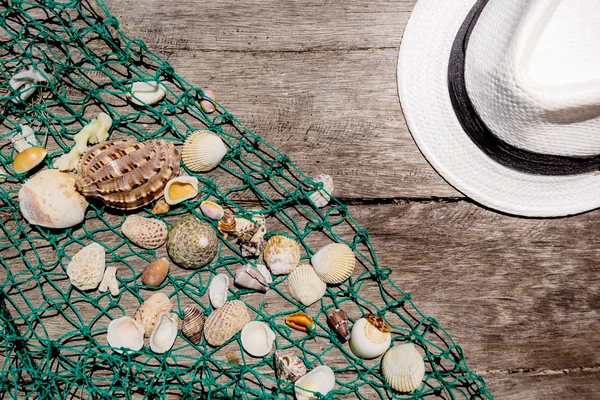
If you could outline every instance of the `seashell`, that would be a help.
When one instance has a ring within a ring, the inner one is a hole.
[[[212,279],[208,289],[208,293],[210,301],[214,308],[219,308],[223,306],[227,300],[228,295],[229,281],[229,277],[224,274],[218,274]]]
[[[105,262],[105,251],[104,247],[97,243],[92,243],[79,251],[72,259],[69,263],[66,272],[72,284],[80,290],[85,290],[96,289],[99,285],[104,275],[106,267]]]
[[[37,145],[34,131],[27,125],[20,125],[20,132],[17,132],[11,136],[11,141],[16,151],[20,153],[27,149]]]
[[[140,208],[154,201],[163,195],[166,183],[179,175],[179,155],[177,150],[171,142],[160,139],[141,142],[134,142],[121,140],[104,142],[91,147],[83,156],[78,165],[78,175],[76,181],[76,189],[86,197],[100,198],[107,206],[117,209],[128,210]]]
[[[269,289],[269,285],[265,277],[262,272],[258,269],[249,264],[246,264],[238,269],[235,275],[234,281],[236,285],[245,288],[257,290],[265,294]]]
[[[133,351],[137,351],[141,350],[144,344],[144,328],[140,323],[128,316],[123,316],[123,317],[113,320],[109,323],[107,331],[107,341],[109,346],[113,347],[115,352],[122,353],[121,348],[125,348]]]
[[[273,281],[272,277],[269,271],[265,265],[260,263],[256,265],[256,267],[261,273],[265,279],[265,282],[268,284],[272,283]]]
[[[302,360],[291,351],[289,350],[276,350],[274,356],[275,370],[278,378],[292,383],[296,381],[307,373],[307,370]]]
[[[163,257],[155,260],[148,264],[145,268],[141,276],[141,280],[144,285],[151,286],[155,287],[161,285],[164,281],[169,271],[169,263],[167,259]]]
[[[313,179],[316,183],[317,182],[323,183],[323,188],[316,191],[309,196],[310,200],[319,208],[325,207],[330,201],[330,196],[333,191],[334,187],[332,178],[328,175],[319,175]]]
[[[20,153],[14,158],[13,163],[13,168],[16,173],[19,174],[27,172],[39,165],[43,160],[47,153],[46,149],[39,147],[31,147],[26,149]]]
[[[196,307],[188,307],[184,309],[184,318],[181,329],[183,334],[189,339],[192,343],[197,344],[201,341],[203,329],[205,324],[206,318],[202,313],[200,309]]]
[[[167,295],[161,292],[157,292],[152,295],[143,302],[134,315],[134,319],[144,327],[146,336],[149,336],[152,332],[160,314],[164,312],[171,312],[173,308],[173,305]]]
[[[105,292],[109,290],[112,296],[114,297],[118,296],[120,292],[119,289],[119,283],[116,277],[117,267],[107,267],[105,271],[102,279],[98,288],[99,292]]]
[[[157,321],[149,339],[150,348],[154,353],[161,354],[166,352],[172,348],[177,337],[178,329],[178,317],[174,313],[164,312],[158,316]]]
[[[36,89],[36,85],[43,83],[47,83],[47,79],[38,71],[32,67],[28,69],[20,72],[12,76],[9,82],[10,87],[15,91],[19,91],[19,96],[11,99],[12,102],[16,104],[21,100],[26,100],[33,94]]]
[[[227,147],[219,135],[207,130],[201,130],[190,134],[184,143],[182,151],[182,160],[185,166],[190,170],[194,172],[206,172],[215,168],[221,161],[227,153]]]
[[[197,269],[209,264],[217,254],[218,251],[219,241],[214,230],[211,226],[192,215],[181,218],[174,223],[168,234],[166,247],[169,255],[174,263],[184,268]]]
[[[213,346],[219,346],[225,343],[241,330],[250,320],[247,307],[241,300],[232,300],[226,302],[224,306],[212,312],[206,321],[204,328],[204,335],[207,342]]]
[[[391,343],[391,329],[381,317],[375,316],[369,314],[366,318],[359,319],[354,325],[352,329],[349,345],[351,350],[355,356],[366,359],[376,358],[386,352]]]
[[[145,105],[154,105],[164,98],[166,91],[161,82],[153,81],[139,81],[133,83],[129,93],[126,94],[127,99],[136,105],[142,106]]]
[[[382,360],[381,368],[383,376],[389,385],[394,389],[398,391],[408,393],[420,388],[425,374],[425,364],[423,358],[413,343],[406,343],[395,345],[386,352]]]
[[[341,243],[332,243],[322,248],[311,257],[311,262],[318,276],[325,282],[331,284],[337,284],[342,282],[350,277],[355,267],[355,258],[352,250],[348,245]]]
[[[198,193],[198,188],[199,182],[197,178],[190,176],[180,176],[182,177],[173,178],[166,184],[164,192],[164,198],[167,204],[174,205],[195,197]]]
[[[274,275],[278,275],[291,273],[295,267],[299,264],[301,253],[300,245],[293,239],[280,235],[274,235],[268,240],[264,250],[263,257],[266,264]]]
[[[256,231],[257,227],[254,222],[249,220],[245,218],[235,217],[235,231],[234,235],[237,237],[240,242],[245,243],[249,242],[252,237]]]
[[[309,306],[322,298],[326,291],[327,285],[318,277],[313,268],[309,265],[301,265],[293,270],[286,282],[289,291],[293,298],[299,301],[306,306]]]
[[[35,175],[20,188],[19,195],[19,204],[21,212],[26,220],[31,224],[51,228],[66,228],[74,226],[82,222],[85,216],[85,211],[88,205],[87,201],[75,189],[75,179],[73,175],[55,170],[43,170]]]
[[[155,215],[160,215],[168,213],[170,209],[170,206],[163,200],[159,200],[155,205],[152,210],[152,214]]]
[[[271,351],[275,340],[275,335],[274,333],[267,323],[259,321],[251,321],[244,326],[241,332],[241,341],[243,349],[249,354],[254,357],[264,357]]]
[[[202,100],[200,103],[201,107],[205,112],[209,114],[215,111],[216,107],[214,103],[209,100]],[[216,100],[216,96],[212,90],[205,90],[204,93],[204,98],[215,100]]]
[[[315,324],[313,320],[310,316],[305,313],[301,312],[297,312],[290,315],[285,319],[285,324],[294,329],[299,330],[305,332],[310,332],[315,328]]]
[[[233,235],[236,233],[236,220],[231,212],[228,209],[224,214],[223,218],[219,221],[218,225],[218,229],[223,235],[226,239],[230,234]]]
[[[324,396],[332,390],[335,386],[335,377],[332,369],[327,366],[319,366],[300,378],[295,383],[295,394],[297,400],[313,400],[317,399],[317,393],[318,393]]]
[[[224,215],[224,211],[222,207],[216,203],[206,200],[201,203],[200,207],[203,215],[212,220],[218,221],[222,219]]]
[[[121,227],[122,233],[133,243],[140,247],[147,249],[155,249],[163,245],[167,239],[168,229],[165,223],[159,219],[146,218],[136,215],[128,215]]]
[[[240,247],[241,251],[243,257],[257,257],[261,254],[264,249],[264,238],[267,232],[265,225],[259,225],[250,239],[248,243],[242,243]]]
[[[348,316],[346,311],[342,309],[337,309],[329,316],[328,321],[335,330],[339,336],[346,340],[346,341],[350,339],[349,322]]]

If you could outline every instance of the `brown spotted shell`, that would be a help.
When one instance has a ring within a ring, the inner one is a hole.
[[[77,190],[87,197],[93,197],[101,199],[106,205],[116,209],[129,210],[142,207],[158,199],[163,193],[166,183],[179,175],[179,152],[171,142],[160,139],[141,142],[137,142],[121,140],[109,141],[91,147],[83,156],[78,166],[78,174],[75,184]]]

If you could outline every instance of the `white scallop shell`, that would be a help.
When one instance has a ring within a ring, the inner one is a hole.
[[[386,352],[391,343],[391,332],[382,332],[374,326],[365,318],[361,318],[355,322],[352,328],[349,344],[351,350],[354,355],[360,358],[367,359],[371,359],[379,356]]]
[[[333,191],[334,187],[332,178],[328,175],[319,175],[313,179],[315,182],[319,182],[323,183],[323,189],[317,191],[313,193],[309,196],[310,200],[319,208],[325,207],[330,201],[330,196]]]
[[[131,102],[137,105],[152,105],[157,103],[165,97],[166,91],[164,87],[160,82],[152,81],[148,82],[144,81],[134,82],[129,93],[126,96]]]
[[[189,199],[196,197],[198,190],[199,181],[196,177],[188,176],[182,176],[169,180],[165,186],[164,195],[165,202],[170,205],[175,205]],[[176,190],[179,186],[180,190]]]
[[[176,339],[178,330],[178,317],[174,313],[164,312],[159,315],[156,324],[150,336],[149,342],[151,350],[156,353],[161,354],[171,349]]]
[[[227,147],[221,138],[216,134],[207,130],[201,130],[190,134],[184,143],[182,151],[182,160],[187,168],[194,172],[205,172],[214,169],[221,161],[227,153]]]
[[[311,265],[299,265],[289,276],[286,282],[291,295],[297,300],[306,306],[309,306],[322,298],[326,291],[327,286],[318,276]]]
[[[224,274],[217,274],[212,280],[210,284],[208,289],[208,293],[210,301],[214,308],[219,308],[223,306],[227,300],[229,283],[229,277]]]
[[[241,334],[241,340],[244,350],[249,354],[255,357],[262,357],[268,354],[272,349],[275,338],[275,334],[265,322],[257,321],[251,321],[243,327]]]
[[[295,384],[295,394],[297,400],[316,400],[315,392],[325,395],[335,388],[335,377],[332,369],[327,366],[319,366],[297,380]]]
[[[88,290],[97,288],[102,280],[106,268],[105,261],[105,251],[104,247],[97,243],[92,243],[79,251],[72,259],[68,265],[67,270],[67,274],[72,284],[80,290]]]
[[[332,243],[322,248],[311,257],[311,262],[318,276],[325,282],[331,284],[337,284],[342,282],[349,278],[354,270],[356,261],[352,250],[348,245],[341,243]]]
[[[403,344],[397,344],[387,351],[382,360],[381,368],[383,376],[391,387],[396,390],[402,392],[411,392],[417,389],[421,386],[425,373],[425,364],[423,358],[413,343],[405,343]]]
[[[107,331],[107,340],[109,345],[114,348],[115,352],[121,353],[120,348],[126,348],[135,351],[141,350],[144,344],[144,328],[140,323],[128,316],[123,316],[123,317],[113,320],[109,323]]]
[[[301,251],[299,243],[293,239],[280,235],[273,235],[267,242],[264,249],[263,258],[265,262],[273,274],[277,275],[288,274],[292,272],[300,262]]]

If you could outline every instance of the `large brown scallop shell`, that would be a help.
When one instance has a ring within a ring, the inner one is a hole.
[[[77,190],[87,197],[95,197],[100,199],[107,205],[115,209],[129,210],[142,207],[159,198],[163,193],[166,183],[179,175],[180,168],[179,161],[179,153],[173,144],[161,139],[138,142],[121,140],[109,141],[91,147],[83,156],[78,166],[78,174],[75,184]]]

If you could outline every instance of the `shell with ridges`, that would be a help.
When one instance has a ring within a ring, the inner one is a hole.
[[[167,204],[174,205],[195,197],[198,193],[198,188],[199,182],[197,178],[190,176],[182,176],[171,179],[166,185],[164,191],[164,198]]]
[[[346,341],[350,339],[349,322],[348,316],[346,311],[342,309],[335,309],[328,318],[328,321],[333,328],[335,329],[336,333]]]
[[[352,328],[349,345],[352,352],[355,356],[366,359],[371,359],[379,356],[386,352],[391,343],[391,329],[381,317],[370,315],[365,318],[362,318],[356,321]]]
[[[421,386],[425,373],[425,364],[423,358],[413,343],[405,343],[395,345],[386,352],[382,360],[381,368],[383,376],[390,386],[394,389],[401,392],[413,392]]]
[[[227,301],[224,306],[212,312],[206,321],[204,328],[204,335],[207,342],[213,346],[219,346],[225,343],[241,330],[250,320],[247,307],[242,301],[236,300]]]
[[[178,317],[174,313],[164,312],[158,316],[157,321],[149,339],[150,348],[154,353],[161,354],[171,349],[176,339],[178,330]]]
[[[292,383],[296,381],[307,373],[306,367],[301,359],[290,350],[276,350],[274,356],[275,370],[278,378]]]
[[[227,275],[223,274],[219,274],[212,278],[212,279],[208,289],[208,293],[210,301],[214,308],[219,308],[223,306],[227,300],[228,295],[229,279]]]
[[[167,239],[168,229],[165,223],[161,220],[150,218],[146,218],[136,215],[128,215],[121,228],[122,233],[133,243],[140,247],[148,249],[155,249],[163,245]]]
[[[318,276],[311,265],[300,265],[292,271],[286,282],[291,296],[306,306],[309,306],[322,298],[326,291],[327,286]]]
[[[207,130],[201,130],[190,134],[184,143],[182,151],[182,160],[187,168],[194,172],[206,172],[215,168],[221,161],[227,153],[227,147],[219,135]]]
[[[173,305],[167,295],[161,292],[157,292],[145,300],[135,313],[134,318],[137,321],[144,327],[146,336],[149,336],[152,332],[157,321],[159,315],[164,312],[171,312],[173,308]]]
[[[325,282],[331,284],[337,284],[342,282],[349,278],[354,270],[356,261],[352,250],[348,245],[341,243],[332,243],[322,248],[311,257],[311,262],[318,276]]]
[[[109,323],[107,331],[107,339],[109,346],[113,347],[116,352],[121,353],[120,348],[126,348],[130,350],[137,351],[141,350],[144,344],[144,328],[140,323],[128,316],[123,316],[123,317],[113,320]]]
[[[193,215],[189,215],[180,219],[173,224],[168,234],[166,247],[169,255],[172,261],[181,267],[192,269],[200,268],[210,263],[218,253],[219,241],[213,228],[205,222],[200,220]]]
[[[267,323],[260,321],[252,321],[245,325],[241,332],[241,340],[244,350],[253,357],[262,357],[267,355],[271,351],[275,339],[275,335],[274,333]]]
[[[319,366],[308,373],[296,381],[295,386],[295,394],[297,400],[314,400],[317,398],[316,393],[319,393],[324,396],[332,390],[335,386],[335,377],[332,369],[327,366]]]
[[[105,251],[104,247],[97,243],[92,243],[79,251],[72,259],[68,265],[67,270],[67,274],[72,284],[80,290],[88,290],[97,288],[101,282],[106,268],[105,261]]]
[[[198,344],[201,340],[204,326],[206,321],[206,317],[202,313],[200,309],[196,307],[188,307],[184,309],[184,318],[181,329],[183,334],[194,344]]]
[[[274,275],[278,275],[291,273],[295,267],[299,264],[301,255],[301,249],[299,243],[293,239],[280,235],[273,235],[267,242],[264,249],[263,257],[266,264]]]
[[[121,140],[104,142],[91,147],[82,157],[78,167],[78,175],[76,181],[76,189],[85,196],[99,198],[108,206],[118,209],[129,210],[145,206],[162,196],[166,183],[179,175],[179,154],[173,143],[160,139],[142,142],[134,142]]]

